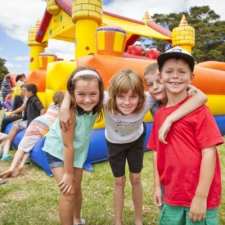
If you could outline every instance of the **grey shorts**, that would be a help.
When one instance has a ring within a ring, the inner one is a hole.
[[[63,167],[64,165],[63,161],[60,159],[53,156],[47,152],[45,152],[47,159],[49,165],[51,169],[54,168]]]

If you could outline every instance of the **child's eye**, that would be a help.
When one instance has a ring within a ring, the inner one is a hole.
[[[77,95],[82,96],[86,95],[83,93],[77,93]]]
[[[153,83],[151,81],[150,83],[146,83],[147,86],[149,87],[153,86]]]

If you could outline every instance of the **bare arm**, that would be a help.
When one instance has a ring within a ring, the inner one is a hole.
[[[46,109],[44,107],[42,110],[41,108],[40,114],[43,115],[46,111]]]
[[[66,131],[68,129],[72,122],[70,118],[70,112],[71,98],[70,94],[66,90],[63,101],[60,108],[59,119],[60,117],[60,123],[62,130]]]
[[[194,221],[201,221],[205,216],[207,208],[207,199],[210,187],[215,173],[216,157],[216,147],[211,147],[202,150],[202,159],[200,168],[200,172],[199,181],[196,190],[194,198],[192,200],[189,216]]]
[[[64,145],[64,174],[62,179],[60,183],[59,184],[60,190],[64,193],[69,193],[72,189],[73,178],[74,172],[73,166],[74,156],[74,149],[73,144],[74,132],[75,120],[73,119],[71,119],[72,123],[71,124],[66,131],[64,130],[60,131],[62,132],[63,141]],[[74,118],[73,114],[72,113],[69,115],[73,118]]]
[[[154,178],[154,202],[159,208],[162,204],[162,195],[160,182],[157,166],[157,153],[155,150],[153,153],[153,162]]]
[[[192,97],[191,97],[176,110],[168,116],[162,125],[159,130],[159,140],[164,143],[166,144],[166,137],[172,124],[176,121],[180,119],[186,115],[190,113],[202,105],[206,103],[208,99],[206,95],[201,91],[195,87],[191,86],[190,86],[189,90],[189,94],[190,92]]]
[[[24,111],[25,107],[25,104],[22,104],[22,105],[13,111],[10,112],[10,116],[12,114],[16,114]]]

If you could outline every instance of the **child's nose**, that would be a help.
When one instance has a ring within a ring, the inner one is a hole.
[[[178,73],[177,72],[173,72],[172,75],[173,78],[178,78]]]
[[[157,82],[154,82],[153,84],[153,88],[154,90],[158,88],[158,86]]]
[[[92,99],[88,96],[85,96],[84,102],[85,101],[86,102],[90,102],[91,100]]]

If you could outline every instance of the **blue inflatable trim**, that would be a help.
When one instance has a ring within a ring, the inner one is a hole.
[[[91,136],[91,140],[89,148],[88,156],[86,162],[84,166],[84,169],[88,171],[93,171],[93,169],[92,164],[107,160],[108,151],[107,150],[107,145],[105,139],[104,133],[104,129],[96,129],[92,131]],[[47,175],[51,176],[52,174],[49,166],[47,160],[45,153],[42,149],[45,139],[44,137],[37,142],[32,151],[30,157],[32,161],[44,170],[47,174]],[[225,135],[225,116],[216,116],[215,119],[220,130],[223,135]],[[19,132],[16,136],[13,141],[13,145],[16,149],[18,145],[24,134],[24,130]],[[146,130],[145,139],[145,145],[146,147],[147,139],[150,134],[152,127],[152,123],[145,123],[145,132]],[[8,133],[11,128],[11,126],[13,125],[9,124],[4,132]]]

